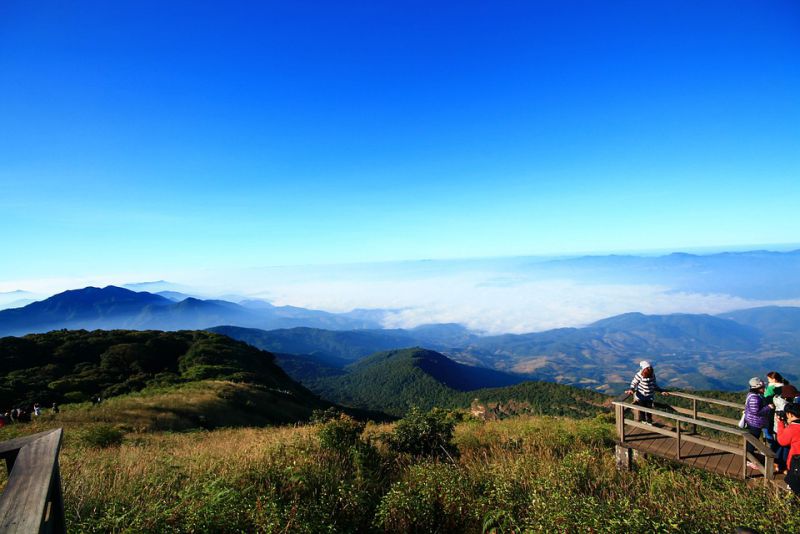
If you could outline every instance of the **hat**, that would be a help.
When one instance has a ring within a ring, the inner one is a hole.
[[[645,369],[652,366],[651,365],[648,361],[643,361],[645,360],[641,361],[640,362],[640,367],[641,369]]]
[[[764,384],[762,380],[758,377],[752,377],[749,381],[749,385],[750,389],[757,389],[764,386]]]

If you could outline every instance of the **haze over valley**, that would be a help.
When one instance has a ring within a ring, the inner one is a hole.
[[[746,251],[727,253],[644,256],[588,256],[562,259],[522,258],[335,266],[280,273],[272,289],[250,291],[232,282],[220,298],[202,298],[209,287],[164,281],[73,289],[27,305],[0,311],[0,335],[22,335],[60,329],[214,330],[268,351],[295,357],[278,357],[290,374],[313,389],[321,377],[342,373],[346,366],[381,351],[419,347],[434,350],[461,364],[504,374],[510,384],[524,379],[557,382],[613,394],[624,389],[639,359],[658,361],[660,380],[668,387],[737,391],[742,387],[742,377],[760,373],[760,369],[783,367],[800,357],[800,251]],[[329,306],[325,309],[271,303],[263,296],[276,293],[297,298],[295,303],[344,301],[360,307]],[[34,295],[21,289],[11,296]],[[490,379],[478,387],[495,385]]]

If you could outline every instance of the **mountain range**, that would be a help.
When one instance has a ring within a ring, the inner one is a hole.
[[[279,355],[286,368],[297,372],[303,380],[347,374],[346,366],[377,352],[416,347],[435,350],[460,363],[520,377],[579,386],[610,394],[624,389],[641,358],[655,361],[660,382],[668,387],[740,391],[749,377],[777,369],[791,378],[798,377],[797,364],[800,353],[800,308],[771,306],[730,312],[715,316],[700,314],[647,315],[632,312],[604,319],[582,328],[563,328],[534,333],[480,336],[457,324],[425,325],[410,329],[380,329],[365,309],[344,315],[287,306],[277,307],[263,301],[243,301],[205,300],[173,294],[169,297],[110,286],[67,291],[24,307],[0,311],[0,335],[17,335],[61,329],[113,329],[160,330],[210,329]]]
[[[101,288],[91,287],[63,292],[49,298],[20,307],[0,311],[0,335],[21,335],[60,329],[156,329],[163,330],[202,329],[223,324],[229,324],[268,329],[304,326],[331,329],[375,328],[380,325],[368,320],[337,314],[288,306],[278,307],[263,301],[246,301],[242,304],[221,300],[203,300],[188,296],[176,302],[174,292],[164,296],[147,292],[138,292],[114,286]]]
[[[431,325],[417,329],[395,330],[330,331],[302,328],[263,331],[232,327],[219,327],[212,330],[271,351],[306,355],[305,367],[308,374],[311,363],[307,360],[326,361],[326,374],[377,351],[422,346],[439,351],[461,363],[515,374],[529,379],[549,381],[580,386],[614,394],[624,389],[642,359],[652,360],[657,366],[659,380],[666,387],[736,391],[743,389],[749,377],[763,374],[770,370],[779,370],[791,379],[800,376],[797,365],[800,360],[800,308],[784,307],[762,307],[716,316],[696,314],[651,315],[631,313],[604,319],[583,328],[566,328],[520,335],[478,336],[457,325]]]

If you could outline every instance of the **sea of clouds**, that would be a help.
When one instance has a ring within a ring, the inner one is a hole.
[[[399,262],[377,264],[239,269],[188,273],[184,272],[167,273],[169,281],[142,285],[140,290],[177,290],[201,297],[230,299],[260,298],[277,305],[289,305],[340,313],[358,309],[382,309],[383,326],[390,328],[408,328],[430,323],[459,323],[475,331],[490,334],[535,332],[554,328],[582,326],[607,317],[633,311],[649,314],[692,313],[716,314],[734,310],[766,305],[800,305],[800,298],[753,299],[717,291],[689,291],[675,287],[670,276],[664,276],[665,283],[625,282],[624,272],[613,281],[595,280],[584,272],[554,270],[540,258],[517,259]],[[0,284],[0,308],[7,301],[46,296],[62,290],[94,285],[100,286],[142,280],[140,272],[137,279],[134,275],[92,276],[75,279],[30,280],[13,283],[14,287],[25,287],[28,293],[1,293],[11,291],[12,283]]]

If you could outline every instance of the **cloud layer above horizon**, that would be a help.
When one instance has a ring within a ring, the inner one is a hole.
[[[384,327],[405,328],[434,323],[458,323],[476,331],[492,334],[533,332],[562,327],[582,326],[603,318],[627,312],[641,312],[647,314],[692,313],[716,314],[738,309],[769,305],[800,305],[800,251],[780,252],[759,251],[703,255],[673,254],[662,256],[589,256],[559,259],[530,257],[470,260],[419,261],[323,266],[258,268],[224,272],[170,273],[170,282],[135,284],[130,289],[154,291],[173,290],[198,296],[235,300],[258,297],[276,304],[347,313],[354,309],[381,309]],[[0,285],[0,307],[64,290],[89,285],[121,285],[142,280],[106,276],[85,278],[19,281],[28,292],[12,291],[10,284]]]

